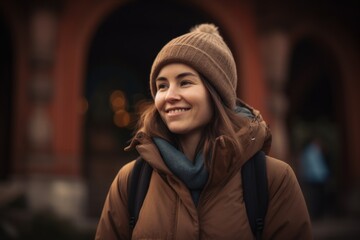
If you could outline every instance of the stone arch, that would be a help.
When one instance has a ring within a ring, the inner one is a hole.
[[[293,156],[300,182],[302,182],[301,167],[300,161],[302,153],[309,143],[315,140],[321,142],[323,154],[326,160],[326,164],[330,173],[330,177],[326,183],[327,190],[326,194],[331,194],[330,199],[335,199],[334,202],[330,202],[323,211],[337,210],[339,201],[335,196],[339,196],[340,186],[343,182],[343,175],[345,167],[344,157],[343,141],[345,133],[343,119],[344,114],[343,103],[344,101],[342,81],[339,62],[331,47],[324,41],[320,38],[313,35],[304,35],[292,45],[289,58],[289,62],[287,78],[285,85],[285,91],[288,101],[288,106],[286,120],[290,143],[290,155]],[[317,202],[318,206],[312,210],[312,203],[309,196],[311,190],[304,188],[304,195],[308,202],[310,213],[316,215],[321,206],[325,206],[325,202]],[[320,196],[315,200],[318,201],[323,196]]]

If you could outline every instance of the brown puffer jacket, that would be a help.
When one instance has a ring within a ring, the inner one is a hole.
[[[102,214],[97,227],[96,239],[108,240],[117,239],[177,239],[181,240],[204,239],[254,239],[248,220],[244,203],[240,173],[241,166],[253,155],[261,149],[267,151],[270,146],[270,133],[259,113],[252,109],[255,116],[247,128],[243,128],[238,134],[243,147],[240,157],[235,158],[232,146],[226,136],[222,136],[217,139],[209,172],[209,179],[200,196],[198,207],[195,206],[190,193],[186,186],[167,168],[156,146],[149,137],[142,133],[137,134],[131,145],[135,146],[141,157],[148,162],[154,169],[147,194],[141,209],[137,223],[132,233],[129,228],[129,219],[127,201],[127,188],[129,175],[134,165],[134,161],[127,164],[118,173],[111,186],[103,208]],[[269,195],[269,202],[262,239],[312,239],[311,225],[305,202],[294,172],[288,164],[268,156],[266,160],[267,168]]]

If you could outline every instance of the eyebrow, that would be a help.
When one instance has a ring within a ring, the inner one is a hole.
[[[190,72],[184,72],[179,74],[174,78],[179,79],[189,76],[193,76],[197,77],[199,76],[194,73]],[[168,79],[165,77],[161,77],[161,76],[155,79],[157,80],[154,81],[159,81]]]

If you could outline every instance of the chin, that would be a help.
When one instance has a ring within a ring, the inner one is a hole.
[[[179,129],[173,129],[169,128],[169,129],[171,133],[181,135],[182,134],[186,134],[186,131]]]
[[[186,129],[178,127],[168,127],[168,128],[170,131],[171,132],[175,134],[186,134],[188,131]]]

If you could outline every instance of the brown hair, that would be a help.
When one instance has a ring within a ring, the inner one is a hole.
[[[201,75],[201,78],[210,95],[211,100],[213,105],[214,113],[212,118],[208,125],[205,128],[204,133],[197,147],[197,152],[201,150],[203,151],[206,166],[208,167],[209,161],[216,138],[222,135],[224,135],[228,137],[233,145],[234,149],[239,150],[241,146],[238,138],[236,135],[237,131],[249,123],[248,119],[240,116],[226,106],[212,85]],[[153,102],[141,115],[139,120],[135,129],[135,133],[141,131],[152,137],[159,137],[165,139],[178,148],[180,147],[176,134],[171,133],[162,119]]]

